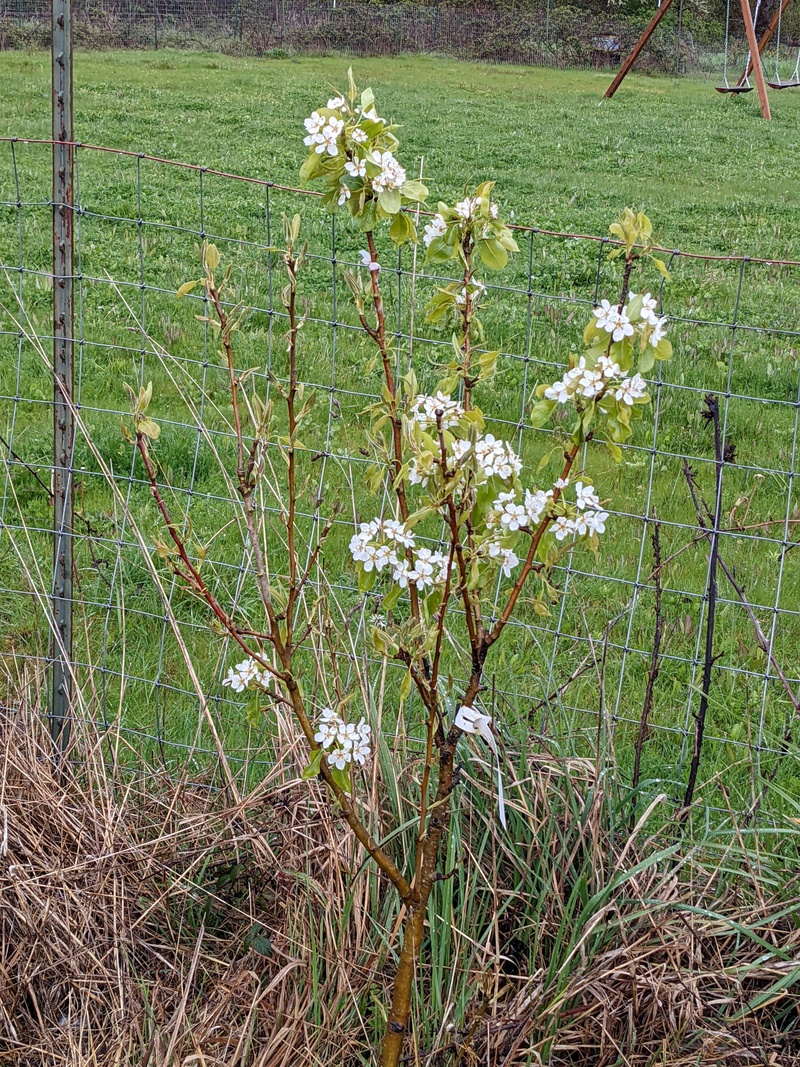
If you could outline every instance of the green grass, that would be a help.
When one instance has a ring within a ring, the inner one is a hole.
[[[542,228],[602,234],[624,204],[646,208],[668,248],[800,260],[798,95],[775,94],[773,123],[762,122],[754,94],[735,100],[717,95],[710,81],[631,78],[612,102],[601,99],[608,75],[474,66],[425,58],[356,61],[357,80],[374,86],[381,111],[402,123],[402,158],[413,173],[422,159],[433,200],[458,195],[465,183],[495,177],[504,213]],[[506,695],[496,709],[506,735],[524,743],[532,728],[575,751],[594,752],[600,703],[597,670],[589,670],[545,710],[527,711],[570,674],[629,596],[628,582],[647,577],[652,563],[648,536],[642,525],[654,446],[652,505],[665,523],[664,556],[685,546],[695,521],[681,473],[681,456],[696,457],[701,488],[712,493],[711,442],[700,416],[700,390],[732,390],[726,430],[739,458],[725,473],[726,516],[739,498],[755,493],[747,521],[783,520],[795,501],[790,479],[798,387],[797,338],[741,329],[731,358],[729,322],[738,298],[741,326],[794,330],[800,309],[800,270],[750,265],[740,295],[738,265],[678,260],[664,298],[677,354],[665,369],[657,436],[649,413],[620,468],[598,453],[588,467],[618,511],[596,562],[586,550],[575,553],[567,598],[543,621],[523,605],[520,627],[498,651],[490,668]],[[198,272],[195,249],[200,222],[198,174],[131,159],[80,152],[82,311],[82,409],[94,439],[124,485],[132,460],[118,428],[127,404],[122,382],[155,381],[155,414],[165,427],[156,455],[173,483],[193,487],[189,513],[199,540],[214,534],[215,582],[222,598],[234,599],[241,553],[217,470],[180,395],[206,393],[205,423],[212,433],[225,431],[225,420],[208,405],[226,398],[214,344],[205,344],[196,301],[174,302],[176,286]],[[84,142],[130,149],[292,185],[303,157],[302,120],[345,75],[346,59],[247,60],[171,52],[79,55],[75,64],[75,138]],[[301,346],[304,379],[323,388],[306,436],[310,451],[328,447],[323,509],[342,498],[365,514],[375,507],[361,489],[362,466],[346,462],[364,441],[358,413],[380,386],[361,336],[326,324],[334,315],[329,222],[312,201],[271,190],[268,236],[263,188],[205,176],[202,223],[231,260],[240,298],[254,309],[238,342],[240,366],[286,371],[279,324],[267,311],[276,285],[266,247],[282,210],[303,209],[313,260],[301,284],[313,314]],[[185,694],[186,672],[170,637],[162,645],[163,615],[135,547],[117,556],[113,540],[126,531],[86,446],[78,442],[78,504],[95,537],[81,546],[81,596],[90,603],[78,647],[131,677],[122,699],[113,674],[92,699],[93,712],[113,720],[121,703],[125,724],[188,744],[197,725],[196,700]],[[536,236],[502,277],[485,317],[488,337],[509,356],[480,400],[495,417],[515,425],[532,388],[577,348],[597,273],[597,246]],[[718,624],[716,672],[701,774],[710,802],[719,802],[715,773],[742,807],[776,758],[747,748],[763,730],[762,746],[778,748],[788,720],[788,702],[772,680],[761,719],[764,662],[742,608],[723,602]],[[645,747],[644,775],[676,794],[692,745],[684,730],[692,689],[707,562],[700,545],[680,555],[665,575],[666,653],[652,716],[657,729]],[[26,267],[48,270],[50,162],[45,148],[17,144],[15,154],[23,202],[20,230],[9,145],[0,147],[0,228],[0,257],[14,267],[21,232]],[[16,392],[46,402],[51,387],[39,359],[25,344],[18,363],[16,331],[3,313],[0,422],[18,455],[38,470],[48,465],[50,412],[45,404],[13,404]],[[652,590],[643,589],[629,630],[626,618],[612,632],[605,673],[605,710],[620,712],[615,748],[624,774],[630,769],[632,729],[642,705],[652,626]],[[48,58],[38,54],[0,54],[5,99],[0,132],[21,137],[49,136]],[[722,547],[755,604],[796,609],[800,583],[794,551],[778,566],[779,544],[730,535]],[[208,633],[204,609],[180,594],[174,600],[205,685],[214,693],[221,647]],[[7,597],[2,608],[8,652],[36,647],[41,627],[25,598]],[[139,312],[144,277],[146,329],[169,350],[181,389],[143,345],[137,325],[104,280],[107,271]],[[46,498],[28,470],[16,468],[13,481],[24,522],[45,531],[51,520]],[[241,708],[219,705],[220,727],[232,754],[256,753],[264,734],[247,729]],[[775,654],[788,673],[794,673],[800,625],[786,614],[776,627]],[[50,293],[44,279],[26,275],[21,284],[26,307],[46,332]],[[346,585],[348,528],[339,528],[326,551],[329,578]],[[407,327],[409,287],[398,293],[384,274],[391,322]],[[5,540],[0,560],[3,587],[20,588],[19,560]],[[530,472],[553,442],[528,430],[521,446]],[[427,386],[435,383],[437,349],[417,344],[417,371]],[[136,486],[132,504],[149,537],[158,532],[147,495]],[[337,258],[352,259],[360,240],[344,226],[337,233]],[[338,272],[335,318],[346,325],[355,321]],[[321,466],[307,456],[305,502],[315,495]],[[47,539],[36,534],[25,557],[46,567]],[[789,791],[796,785],[797,763],[785,759],[777,781]],[[600,265],[601,295],[616,293],[614,267]],[[432,283],[423,281],[416,295],[420,307]],[[257,611],[251,589],[242,602]],[[7,522],[18,513],[7,499]]]

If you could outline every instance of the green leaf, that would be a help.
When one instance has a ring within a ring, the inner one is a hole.
[[[299,175],[301,182],[308,182],[317,176],[321,170],[322,162],[322,156],[313,151],[306,159],[300,169]]]
[[[402,193],[403,197],[414,202],[424,202],[428,194],[428,189],[420,180],[410,180],[403,183]]]
[[[670,275],[668,270],[666,266],[663,261],[655,257],[652,257],[654,264],[659,271],[666,280],[670,280]]]
[[[255,922],[250,928],[243,941],[245,949],[251,949],[261,956],[270,957],[273,951],[271,942],[265,933],[265,928],[261,922]]]
[[[531,410],[530,421],[533,428],[541,428],[546,424],[557,404],[556,400],[542,399],[535,404]]]
[[[376,573],[374,569],[368,572],[363,569],[363,567],[359,569],[358,580],[358,589],[361,593],[369,591],[374,585],[376,577]]]
[[[397,604],[400,598],[402,591],[401,587],[395,584],[385,595],[383,599],[383,604],[384,610],[389,611],[393,609]]]
[[[245,712],[246,722],[251,729],[258,729],[262,723],[260,703],[258,692],[254,692],[246,705]]]
[[[398,211],[394,217],[389,230],[389,237],[399,246],[410,240],[416,243],[416,231],[413,222],[410,217],[401,211]]]
[[[639,357],[638,366],[638,371],[643,374],[648,373],[654,365],[655,361],[655,351],[649,344]]]
[[[508,253],[501,243],[496,238],[479,242],[479,253],[482,260],[488,269],[498,271],[504,268],[508,260]]]
[[[672,345],[670,341],[666,339],[662,339],[658,344],[656,348],[656,358],[660,360],[667,360],[671,358],[672,352]]]
[[[399,190],[395,189],[385,189],[379,194],[378,201],[381,208],[389,215],[393,215],[399,212],[401,208],[401,195]]]
[[[412,679],[411,672],[407,671],[400,686],[399,697],[400,702],[407,700],[411,692],[412,686]]]
[[[622,452],[618,445],[610,440],[606,440],[606,447],[612,459],[618,463],[622,461]]]
[[[313,751],[309,760],[309,762],[303,770],[301,776],[305,780],[309,780],[315,778],[319,775],[321,768],[321,763],[324,753],[322,747]]]
[[[160,426],[150,418],[142,418],[138,423],[138,431],[142,434],[148,437],[153,441],[157,440],[160,435]]]
[[[330,764],[329,769],[332,777],[337,786],[344,792],[349,795],[351,792],[351,784],[349,771],[345,769],[340,769]]]
[[[187,282],[182,284],[177,291],[176,298],[179,299],[191,292],[200,282],[199,280]]]

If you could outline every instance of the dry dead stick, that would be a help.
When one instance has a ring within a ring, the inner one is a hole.
[[[631,829],[635,825],[637,808],[636,791],[639,783],[642,749],[648,734],[649,717],[652,709],[655,688],[661,664],[661,645],[663,632],[661,564],[660,525],[654,509],[653,514],[654,527],[652,537],[654,560],[654,578],[655,600],[654,610],[655,620],[652,651],[644,700],[635,747],[634,764],[632,782]]]
[[[718,398],[710,393],[705,399],[706,417],[713,425],[715,464],[715,505],[713,519],[713,528],[710,532],[710,554],[707,589],[708,604],[706,622],[706,634],[701,695],[696,717],[694,746],[687,784],[684,796],[681,822],[685,822],[693,800],[702,748],[712,672],[716,659],[713,650],[717,595],[717,570],[722,497],[722,483],[723,457]],[[690,491],[694,499],[694,482],[688,463],[684,460],[684,470]]]

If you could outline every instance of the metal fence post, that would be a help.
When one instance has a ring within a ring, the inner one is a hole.
[[[71,0],[52,0],[52,126],[53,200],[53,302],[54,448],[53,477],[54,511],[53,542],[54,547],[52,600],[53,622],[52,688],[50,714],[51,736],[61,754],[66,750],[70,736],[72,687],[71,680],[72,641],[73,509],[72,458],[74,435],[74,422],[71,406],[74,384],[73,339],[74,335],[73,266],[73,161]]]

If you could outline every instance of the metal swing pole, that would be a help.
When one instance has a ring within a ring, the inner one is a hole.
[[[767,92],[767,88],[763,70],[763,66],[760,60],[759,46],[756,38],[753,20],[749,0],[741,0],[741,9],[756,82],[761,108],[762,115],[765,120],[771,120],[771,112]]]
[[[657,27],[674,0],[661,0],[657,10],[644,30],[618,72],[605,94],[606,98],[611,99],[631,69]]]
[[[760,58],[764,50],[772,38],[779,24],[781,17],[792,0],[781,0],[781,4],[776,10],[758,43],[757,51]],[[744,85],[747,81],[754,68],[754,59],[751,52],[750,59],[744,72],[737,83],[739,86]]]
[[[71,402],[74,391],[73,339],[74,335],[73,253],[74,158],[72,112],[72,49],[70,0],[52,0],[52,141],[53,261],[53,493],[54,506],[53,527],[52,642],[50,730],[57,753],[62,756],[68,747],[72,712],[72,676],[73,482],[72,474],[74,423]]]

